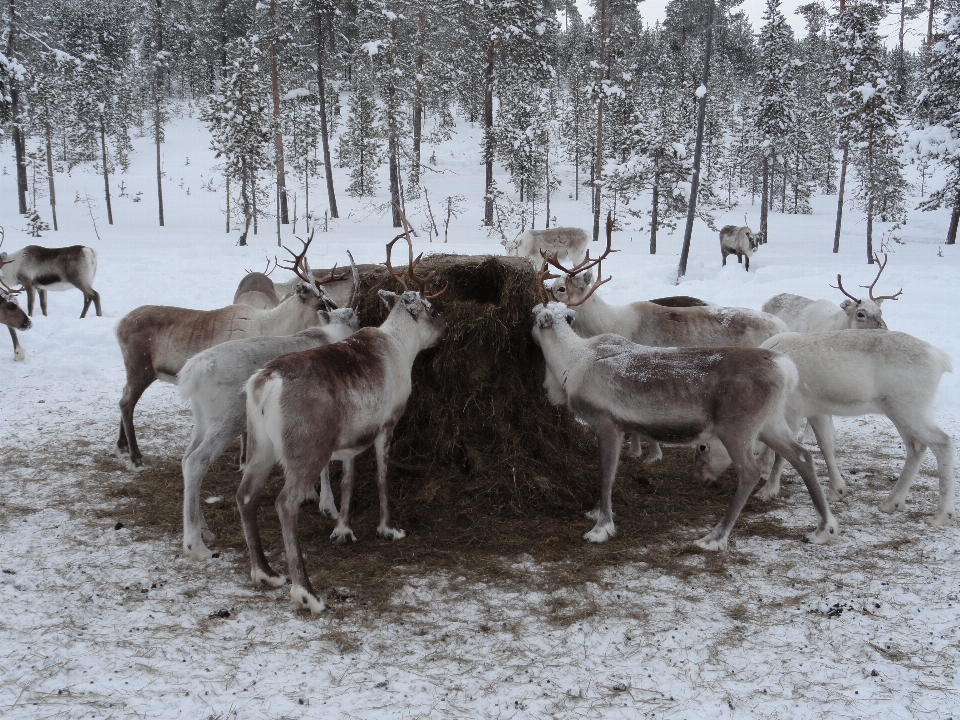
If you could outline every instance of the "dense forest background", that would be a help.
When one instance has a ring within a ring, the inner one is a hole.
[[[776,0],[769,0],[758,30],[733,0],[671,0],[663,23],[645,23],[642,4],[625,0],[593,0],[586,18],[572,1],[548,0],[8,0],[0,40],[0,114],[4,152],[15,154],[20,212],[36,232],[56,223],[56,176],[83,164],[103,175],[105,208],[111,224],[111,178],[129,167],[133,136],[150,137],[156,145],[156,221],[164,225],[162,148],[170,122],[187,108],[200,112],[221,165],[216,169],[245,240],[251,226],[267,217],[289,222],[291,187],[323,214],[338,218],[338,196],[377,197],[383,164],[389,166],[386,210],[399,227],[399,207],[423,194],[423,180],[436,161],[423,148],[455,136],[461,121],[482,127],[477,174],[483,176],[483,207],[474,209],[491,230],[547,225],[559,167],[575,176],[571,193],[592,203],[595,234],[606,211],[641,219],[655,254],[658,231],[698,217],[712,226],[714,215],[748,197],[761,203],[760,233],[765,235],[767,212],[808,213],[814,193],[838,194],[835,252],[845,203],[866,212],[867,258],[871,258],[874,219],[898,226],[912,207],[953,209],[945,242],[955,243],[960,212],[960,2],[956,0],[843,0],[838,7],[814,1],[799,8],[807,30],[796,38]],[[905,24],[918,17],[928,18],[929,34],[915,53],[904,48]],[[465,212],[462,198],[448,197],[437,215]],[[884,38],[877,29],[892,16],[900,33]],[[348,169],[349,184],[336,188],[332,167]],[[903,177],[906,163],[917,165],[920,187]],[[509,183],[496,183],[494,164],[506,171]]]

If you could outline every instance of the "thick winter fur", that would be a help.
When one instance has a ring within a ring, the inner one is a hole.
[[[778,317],[786,324],[791,331],[805,333],[852,329],[888,329],[882,317],[881,305],[883,298],[874,301],[868,298],[863,298],[856,301],[847,298],[838,306],[826,300],[814,300],[801,296],[785,293],[773,297],[763,305],[762,310]]]
[[[16,330],[28,330],[33,326],[30,319],[20,306],[15,295],[11,295],[0,291],[0,323],[7,326],[13,342],[14,356],[14,361],[24,361],[26,356],[25,351],[19,343]]]
[[[739,226],[727,225],[722,228],[719,233],[722,258],[722,265],[726,266],[727,255],[736,255],[739,263],[744,264],[744,257],[746,258],[745,265],[745,270],[749,271],[750,259],[758,247],[758,238],[748,226]]]
[[[615,534],[611,496],[624,433],[635,433],[660,442],[693,445],[716,437],[734,459],[739,479],[738,489],[722,521],[697,545],[709,550],[725,549],[731,529],[759,478],[761,473],[751,450],[756,437],[786,456],[804,479],[821,520],[818,530],[807,536],[808,542],[827,543],[837,536],[837,527],[816,477],[811,455],[795,441],[784,419],[784,403],[797,384],[797,374],[793,362],[777,353],[755,348],[651,348],[633,343],[617,335],[605,334],[584,340],[570,327],[577,313],[556,302],[534,309],[533,338],[541,348],[547,365],[546,385],[551,402],[563,401],[597,436],[600,448],[601,497],[590,516],[597,524],[583,539],[601,543]]]
[[[903,441],[907,456],[897,483],[879,508],[889,513],[905,509],[906,497],[927,447],[932,449],[937,460],[939,480],[939,501],[937,512],[928,522],[933,525],[953,524],[956,520],[953,440],[933,421],[932,406],[941,375],[952,370],[950,359],[942,350],[900,331],[866,330],[855,333],[840,331],[811,334],[788,333],[771,338],[762,345],[791,357],[798,369],[800,382],[787,400],[787,421],[795,430],[806,417],[815,432],[828,469],[831,499],[846,499],[848,490],[837,466],[832,428],[824,423],[832,415],[849,416],[884,414],[892,420]],[[714,443],[700,449],[702,475],[715,477],[730,464],[725,452]],[[778,459],[770,478],[759,494],[765,500],[779,495],[779,477],[782,464]]]
[[[202,538],[214,539],[204,520],[200,503],[200,486],[205,473],[235,438],[246,432],[246,399],[243,389],[247,380],[269,361],[280,356],[338,342],[354,333],[359,327],[357,315],[353,309],[340,309],[331,312],[321,311],[321,319],[330,323],[320,327],[310,328],[291,336],[247,338],[225,342],[198,353],[184,365],[178,376],[178,387],[183,398],[190,403],[194,420],[194,429],[182,462],[184,481],[184,526],[183,553],[195,559],[206,559],[213,556]],[[318,499],[322,513],[335,519],[338,515],[329,484],[329,473],[325,467],[321,474],[321,493]]]
[[[348,272],[341,280],[324,282],[323,287],[338,307],[346,307],[350,305],[354,289],[354,282],[352,273]],[[280,298],[292,291],[298,281],[295,277],[293,280],[274,284],[275,291]],[[361,264],[356,266],[359,274],[372,270],[383,270],[383,265],[367,264]],[[324,278],[329,275],[333,269],[313,269],[312,271],[316,279]],[[336,269],[338,275],[349,269],[341,266]]]
[[[62,291],[76,287],[84,294],[84,305],[80,318],[85,317],[92,302],[95,306],[97,317],[102,315],[99,295],[92,287],[97,267],[97,254],[92,248],[79,245],[61,248],[47,248],[31,245],[9,254],[0,254],[0,259],[7,262],[0,271],[3,282],[10,286],[21,283],[27,292],[28,314],[32,317],[34,305],[34,291],[39,292],[42,315],[47,316],[47,290]]]
[[[542,251],[547,257],[557,254],[560,263],[576,265],[584,258],[589,238],[583,229],[572,227],[557,227],[537,230],[527,230],[521,233],[512,241],[501,240],[508,256],[528,257],[538,269],[543,261]]]
[[[774,316],[748,309],[697,304],[665,306],[661,302],[641,301],[622,306],[609,305],[595,293],[579,306],[573,328],[579,336],[587,338],[606,333],[615,333],[641,345],[656,347],[756,347],[769,338],[787,330],[786,324]],[[554,282],[552,289],[553,297],[562,302],[579,303],[586,295],[593,283],[592,271],[587,271],[579,275],[561,277]],[[646,462],[653,463],[662,459],[662,452],[658,444],[653,444]],[[639,458],[640,446],[635,438],[630,438],[632,448]]]
[[[244,277],[239,284],[233,300],[233,304],[247,305],[253,307],[266,310],[274,308],[280,303],[273,281],[264,273],[256,272],[251,272]]]
[[[250,554],[252,579],[278,588],[286,580],[269,566],[264,554],[258,528],[257,514],[261,493],[276,462],[284,468],[285,482],[276,502],[292,584],[291,599],[296,606],[316,613],[324,610],[324,604],[314,593],[305,567],[297,531],[299,507],[313,486],[317,471],[333,460],[343,461],[340,517],[330,540],[351,543],[355,538],[349,524],[355,455],[374,445],[377,457],[380,506],[379,536],[392,540],[405,538],[405,531],[392,527],[387,498],[387,458],[393,431],[403,413],[411,391],[411,368],[417,353],[440,342],[448,330],[444,318],[417,292],[399,294],[379,291],[391,311],[380,328],[364,328],[342,342],[282,356],[270,362],[247,382],[248,459],[236,497]]]
[[[116,333],[123,357],[127,379],[120,403],[121,427],[115,452],[137,467],[142,465],[142,457],[136,441],[133,419],[134,409],[143,392],[157,379],[173,383],[188,358],[208,348],[230,340],[249,337],[289,335],[322,324],[318,312],[326,308],[323,296],[305,284],[300,284],[297,292],[272,310],[262,310],[243,305],[232,305],[216,310],[206,311],[164,306],[143,306],[132,311],[118,322]]]

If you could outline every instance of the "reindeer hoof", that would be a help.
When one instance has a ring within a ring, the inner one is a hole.
[[[404,530],[380,526],[377,530],[377,535],[382,538],[393,541],[405,538],[407,534]]]
[[[604,525],[595,527],[590,531],[583,535],[583,539],[587,542],[597,544],[605,542],[616,535],[616,530],[612,521]]]
[[[811,544],[815,544],[819,545],[831,543],[835,541],[839,535],[839,527],[832,515],[821,527],[805,536],[804,541]]]
[[[303,503],[316,503],[319,505],[320,501],[320,497],[315,488],[311,487],[308,491],[307,495],[304,499]]]
[[[957,512],[953,509],[948,509],[950,510],[941,511],[931,517],[926,519],[925,522],[932,527],[951,525],[957,524]]]
[[[217,536],[209,528],[205,527],[201,529],[201,536],[204,542],[212,542],[216,540]]]
[[[779,496],[779,487],[773,489],[768,483],[758,490],[755,494],[756,498],[764,502],[768,502],[777,499]]]
[[[849,496],[849,494],[846,487],[836,489],[832,488],[828,488],[827,497],[830,502],[836,502],[845,501]]]
[[[214,553],[206,547],[202,540],[189,541],[184,539],[182,546],[182,551],[185,556],[198,561],[208,560],[214,557]]]
[[[343,528],[337,527],[330,536],[330,541],[340,544],[350,544],[356,541],[354,534],[350,528]]]
[[[585,518],[595,521],[599,519],[600,511],[597,509],[592,509],[592,510],[585,512]]]
[[[14,361],[25,361],[26,357],[25,351],[21,348],[15,352]]]
[[[891,514],[905,509],[905,500],[895,500],[891,498],[888,498],[880,504],[879,508],[882,512]]]
[[[280,587],[286,583],[287,577],[270,571],[265,571],[255,567],[251,569],[251,576],[255,584],[268,586],[274,588]]]
[[[310,592],[298,585],[294,585],[291,589],[291,601],[296,608],[304,610],[308,610],[315,615],[324,611],[326,607],[325,603]]]
[[[728,542],[727,538],[717,539],[712,539],[709,535],[699,540],[695,541],[695,545],[704,550],[713,551],[718,551],[727,550]]]

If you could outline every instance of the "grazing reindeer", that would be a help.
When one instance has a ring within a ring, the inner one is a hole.
[[[184,481],[184,554],[198,560],[213,557],[203,541],[216,539],[206,526],[200,503],[200,486],[205,473],[236,437],[246,435],[246,400],[242,389],[249,377],[271,360],[287,353],[298,352],[340,341],[358,330],[358,317],[353,309],[340,309],[329,312],[321,309],[320,315],[325,325],[304,330],[294,335],[277,337],[254,337],[225,342],[198,353],[185,364],[178,375],[178,387],[183,398],[191,404],[194,421],[194,429],[182,462]],[[328,469],[324,467],[321,476],[321,495],[308,498],[317,500],[324,515],[337,519],[338,513],[330,490]]]
[[[577,313],[557,302],[535,307],[533,337],[542,350],[547,366],[545,385],[552,403],[565,404],[597,435],[600,452],[600,498],[595,508],[586,515],[597,523],[583,538],[589,542],[604,542],[615,534],[611,497],[624,433],[634,433],[657,441],[678,444],[696,444],[716,436],[734,459],[739,479],[737,491],[720,523],[696,545],[709,550],[725,550],[731,529],[761,475],[751,449],[757,437],[786,456],[803,477],[821,519],[817,530],[807,536],[808,542],[825,543],[834,539],[839,531],[818,482],[810,453],[795,441],[784,419],[784,402],[797,383],[796,369],[790,360],[774,352],[753,348],[652,348],[638,345],[611,333],[587,339],[579,337],[570,326]]]
[[[446,290],[427,296],[425,287],[432,275],[422,278],[416,276],[410,231],[402,215],[409,252],[408,267],[401,276],[390,266],[390,251],[402,234],[387,245],[387,268],[405,291],[400,295],[380,289],[380,296],[391,312],[379,328],[365,327],[342,342],[284,356],[270,362],[247,382],[248,462],[236,496],[251,561],[251,576],[254,582],[280,587],[287,579],[273,570],[265,559],[258,527],[257,514],[262,490],[275,463],[281,462],[286,480],[276,502],[292,584],[291,599],[296,606],[318,614],[326,606],[315,594],[306,571],[297,531],[299,508],[316,479],[316,469],[326,466],[332,459],[343,461],[340,517],[330,540],[351,543],[355,537],[349,525],[355,456],[373,444],[376,451],[380,514],[377,535],[392,540],[404,538],[406,532],[391,526],[387,492],[387,458],[393,431],[403,413],[411,391],[411,369],[418,352],[438,344],[447,333],[447,324],[430,302]],[[419,291],[407,291],[408,281],[419,285]]]
[[[24,361],[26,356],[25,350],[19,343],[16,330],[29,330],[32,326],[32,322],[20,307],[16,297],[20,290],[15,290],[7,285],[0,278],[0,322],[8,327],[13,343],[15,361]],[[0,272],[6,263],[0,258]]]
[[[351,273],[342,275],[324,283],[324,289],[337,305],[339,307],[345,307],[352,306],[357,293],[362,272],[374,271],[382,269],[382,265],[368,264],[357,265],[354,261],[352,254],[348,251],[351,263]],[[282,297],[292,291],[293,285],[298,281],[296,279],[282,283],[275,283],[275,290],[278,296]],[[312,271],[317,279],[333,274],[336,268],[330,270],[324,269],[316,269]]]
[[[272,310],[262,310],[242,305],[231,305],[217,310],[205,311],[165,306],[142,306],[132,311],[118,322],[116,333],[123,357],[127,379],[120,403],[121,425],[115,455],[128,458],[133,467],[142,466],[142,457],[136,441],[133,419],[134,408],[144,391],[157,379],[173,382],[187,360],[199,352],[226,341],[248,337],[289,335],[320,324],[319,310],[335,308],[309,271],[306,255],[312,236],[299,255],[295,255],[291,268],[303,278],[295,293]]]
[[[722,265],[726,266],[727,255],[736,255],[739,263],[745,265],[745,270],[749,271],[750,259],[759,246],[758,237],[748,226],[739,226],[727,225],[722,228],[719,233],[722,258]]]
[[[906,497],[927,447],[932,449],[937,460],[939,479],[939,502],[937,512],[928,522],[935,526],[955,523],[956,517],[954,502],[954,443],[933,420],[932,406],[941,375],[952,370],[950,359],[942,350],[900,331],[865,330],[855,333],[840,331],[810,334],[786,333],[772,338],[762,345],[792,359],[798,369],[800,382],[787,400],[787,421],[795,430],[806,417],[816,433],[829,473],[831,500],[847,498],[847,489],[836,462],[832,426],[825,422],[831,415],[856,416],[867,414],[884,414],[894,423],[906,449],[907,457],[897,483],[879,509],[891,513],[905,508]],[[730,464],[726,453],[714,443],[705,443],[698,447],[698,470],[704,479],[717,476]],[[778,497],[782,461],[778,458],[768,481],[757,495],[762,499]]]
[[[46,248],[34,245],[30,245],[12,253],[0,253],[0,260],[3,264],[0,270],[0,278],[6,285],[21,284],[27,292],[28,314],[32,317],[34,305],[34,291],[38,291],[42,315],[47,316],[47,290],[61,291],[76,287],[84,294],[84,303],[81,318],[85,317],[92,302],[95,306],[97,316],[102,316],[99,294],[91,286],[97,270],[97,254],[92,248],[78,245],[64,248]],[[0,245],[3,239],[2,227],[0,229]]]
[[[508,256],[527,257],[537,267],[542,261],[542,255],[557,256],[560,261],[576,264],[583,259],[589,240],[586,232],[580,228],[570,227],[556,227],[538,230],[532,229],[519,233],[513,241],[508,241],[504,235],[502,242]]]
[[[269,277],[272,272],[269,261],[264,272],[247,271],[247,275],[240,282],[234,296],[233,304],[246,305],[260,309],[267,310],[274,308],[280,303],[280,299],[276,291],[274,283]]]
[[[902,294],[902,289],[893,295],[874,297],[873,290],[883,271],[887,262],[887,254],[881,264],[878,255],[874,256],[879,268],[876,278],[870,286],[859,286],[868,289],[868,298],[863,299],[855,297],[843,288],[841,276],[837,275],[838,285],[833,287],[840,290],[848,299],[842,302],[839,307],[826,300],[812,300],[805,297],[791,294],[780,294],[767,301],[763,306],[763,310],[782,319],[791,331],[806,333],[851,329],[888,329],[882,317],[881,303],[886,299],[895,300]]]
[[[641,345],[656,347],[757,347],[765,340],[788,329],[781,320],[769,314],[744,308],[712,306],[705,303],[679,302],[667,305],[660,300],[635,302],[624,306],[611,306],[593,292],[607,280],[594,284],[591,261],[569,271],[554,258],[549,258],[548,262],[563,273],[553,284],[551,290],[553,298],[578,309],[573,328],[578,335],[587,338],[606,333],[614,333]],[[653,463],[662,460],[662,451],[658,443],[653,443],[645,463]],[[599,259],[604,260],[610,252],[612,228],[608,225],[607,247]],[[641,452],[639,443],[631,437],[631,445],[639,458]]]

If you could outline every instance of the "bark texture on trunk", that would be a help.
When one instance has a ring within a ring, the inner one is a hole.
[[[111,198],[109,185],[106,142],[105,137],[106,133],[104,116],[103,118],[102,112],[99,117],[103,168],[103,173],[105,192],[105,198],[109,224],[113,225]]]
[[[651,218],[650,254],[655,256],[657,249],[657,234],[659,219],[658,215],[659,207],[659,190],[660,172],[658,168],[654,173],[653,180]]]
[[[54,231],[58,231],[58,223],[56,209],[56,202],[54,172],[54,168],[52,158],[52,130],[49,123],[49,114],[47,114],[45,120],[44,126],[46,147],[46,155],[48,175],[48,184],[53,226]]]
[[[845,183],[848,165],[849,149],[848,143],[843,146],[843,153],[841,162],[839,186],[838,191],[838,202],[835,227],[833,253],[838,253],[840,245],[840,237],[843,211],[843,207],[845,188]]]
[[[956,242],[958,231],[958,225],[960,225],[960,190],[958,190],[954,205],[948,230],[946,240],[946,245],[954,245]]]
[[[28,184],[26,168],[25,138],[19,124],[20,106],[19,88],[15,79],[11,77],[9,81],[9,92],[11,104],[11,116],[13,128],[13,139],[15,154],[17,181],[18,210],[21,215],[26,215],[28,211],[26,199],[28,190]],[[9,0],[9,22],[6,55],[11,60],[17,59],[17,21],[18,13],[15,0]]]
[[[339,218],[334,186],[329,138],[327,112],[325,96],[325,84],[323,66],[325,52],[324,47],[323,18],[319,12],[315,18],[316,26],[317,80],[320,106],[321,137],[324,168],[330,214],[334,218]]]
[[[493,199],[493,166],[495,150],[495,140],[493,130],[493,91],[495,54],[498,44],[491,40],[487,47],[487,60],[484,73],[484,133],[485,193],[484,216],[484,223],[487,227],[493,225],[494,204]]]
[[[600,229],[601,184],[603,163],[603,127],[604,95],[602,91],[602,85],[606,69],[606,47],[610,34],[610,19],[607,15],[608,4],[607,0],[601,0],[600,7],[600,37],[599,62],[597,86],[600,91],[597,103],[597,124],[595,166],[593,176],[593,242],[598,241]]]
[[[277,32],[276,15],[276,0],[271,0],[269,8],[269,14],[271,26],[270,63],[271,87],[275,128],[274,138],[277,185],[281,223],[289,224],[287,195],[285,181],[285,166],[282,134],[280,126],[281,117],[276,39]]]

